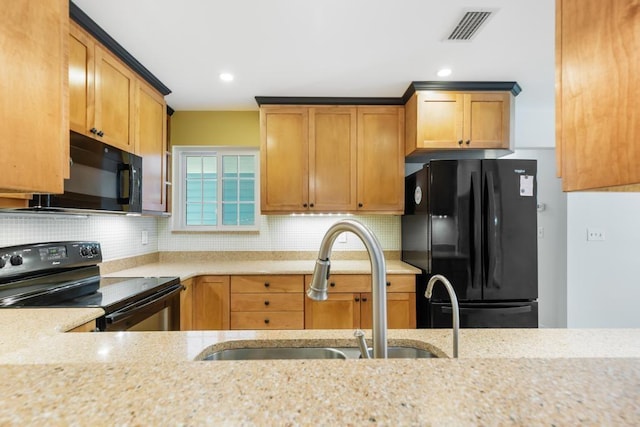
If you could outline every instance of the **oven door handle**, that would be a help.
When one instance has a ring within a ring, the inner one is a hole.
[[[163,304],[168,300],[177,295],[184,289],[183,285],[178,284],[168,288],[165,290],[150,296],[138,302],[127,306],[120,310],[114,312],[105,316],[107,323],[114,324],[122,321],[134,315],[138,315],[143,311],[153,307],[159,303]]]

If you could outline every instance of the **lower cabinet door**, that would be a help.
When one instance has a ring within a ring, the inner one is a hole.
[[[308,298],[305,299],[305,329],[341,329],[358,328],[360,324],[360,293],[333,293],[329,292],[327,301],[314,301]]]
[[[397,293],[387,293],[387,327],[390,329],[416,329],[416,296],[415,292],[399,292]],[[360,324],[362,329],[371,329],[373,322],[373,307],[371,293],[361,294],[362,307],[361,305],[361,320]]]
[[[225,330],[229,329],[229,309],[230,301],[229,276],[201,276],[196,279],[195,286],[193,292],[193,329],[198,330]]]
[[[231,312],[231,329],[237,330],[240,329],[257,330],[262,329],[304,329],[304,313],[301,311],[273,311],[269,312]]]

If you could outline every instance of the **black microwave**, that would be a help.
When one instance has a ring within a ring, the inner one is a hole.
[[[142,213],[142,161],[141,157],[71,131],[70,142],[70,177],[64,181],[64,194],[36,194],[28,204],[32,209],[45,211],[70,210],[85,210],[106,211],[128,213]]]

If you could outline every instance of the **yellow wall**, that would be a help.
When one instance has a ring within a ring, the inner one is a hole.
[[[260,145],[259,115],[259,111],[176,111],[171,118],[171,145],[193,145],[256,146]]]

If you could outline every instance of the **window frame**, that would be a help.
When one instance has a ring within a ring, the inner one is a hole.
[[[259,231],[260,209],[260,155],[258,147],[220,146],[174,146],[172,149],[173,165],[172,220],[172,231],[189,232],[207,232],[246,231],[250,232]],[[251,154],[254,158],[255,183],[254,192],[254,225],[222,225],[222,207],[223,203],[222,196],[223,185],[222,160],[223,156],[246,156]],[[193,156],[216,156],[218,181],[216,202],[217,208],[217,225],[202,225],[192,226],[186,225],[186,157]]]

